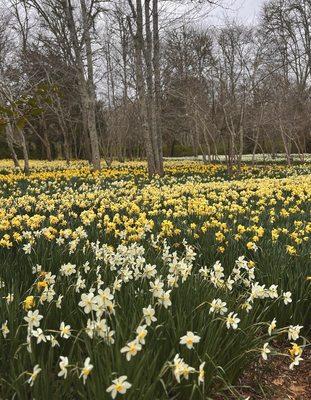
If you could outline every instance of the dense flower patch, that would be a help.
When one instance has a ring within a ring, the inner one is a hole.
[[[222,164],[210,166],[192,162],[170,162],[166,164],[167,175],[161,179],[147,180],[144,163],[124,163],[94,174],[84,162],[75,162],[68,166],[61,162],[46,164],[37,162],[28,177],[12,169],[3,161],[0,177],[0,295],[1,398],[36,399],[72,399],[206,399],[227,389],[235,395],[235,382],[253,359],[268,360],[277,353],[276,341],[283,341],[287,348],[283,355],[288,361],[289,369],[299,368],[308,339],[310,321],[311,267],[310,222],[311,198],[311,167],[307,165],[288,168],[280,165],[253,168],[247,165],[229,179]]]

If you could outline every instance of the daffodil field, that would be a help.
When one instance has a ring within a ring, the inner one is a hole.
[[[24,400],[72,399],[185,400],[244,398],[239,394],[238,379],[253,362],[268,363],[274,356],[283,356],[290,369],[298,369],[304,361],[304,351],[309,345],[311,314],[311,164],[288,167],[282,165],[246,166],[229,177],[223,164],[205,165],[199,162],[183,161],[168,161],[165,165],[166,175],[162,178],[148,179],[145,164],[141,162],[118,163],[99,172],[92,172],[85,162],[31,162],[31,173],[27,176],[12,168],[8,161],[0,161],[0,398]]]

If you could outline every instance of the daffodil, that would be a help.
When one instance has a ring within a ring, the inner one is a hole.
[[[61,322],[59,330],[60,332],[60,336],[65,339],[68,339],[71,335],[71,327],[70,325],[66,325],[65,322]]]
[[[291,296],[292,296],[291,292],[287,291],[289,292],[284,292],[283,295],[283,300],[285,305],[289,305],[287,304],[292,303],[292,299]]]
[[[60,360],[61,360],[59,363],[60,371],[58,372],[58,376],[63,378],[66,379],[68,374],[68,369],[67,369],[69,364],[68,357],[62,356],[60,356]]]
[[[35,365],[32,372],[26,374],[30,375],[29,379],[27,381],[31,387],[33,386],[35,381],[37,378],[37,377],[42,370],[39,365],[38,363],[37,365]]]
[[[219,298],[217,299],[213,299],[210,305],[210,308],[209,313],[219,313],[220,315],[224,315],[228,310],[226,306],[226,302],[224,302],[220,299]]]
[[[81,296],[81,301],[79,302],[79,306],[82,308],[84,308],[84,312],[87,314],[88,314],[92,311],[96,311],[98,308],[98,302],[93,292],[89,292],[91,293],[83,293]]]
[[[126,357],[127,361],[130,361],[131,357],[135,356],[142,348],[141,344],[136,340],[130,341],[127,345],[122,348],[121,349],[121,353],[126,353]]]
[[[148,326],[146,325],[140,325],[136,330],[137,337],[136,338],[139,343],[143,345],[145,344],[145,337],[146,337],[148,332],[146,328]]]
[[[42,342],[46,342],[47,340],[47,339],[44,333],[41,328],[37,328],[36,330],[32,330],[31,335],[36,338],[37,338],[37,344],[41,343]]]
[[[186,345],[188,349],[192,349],[194,344],[196,344],[200,342],[200,336],[194,334],[193,332],[189,331],[188,331],[186,335],[182,336],[180,339],[180,344],[182,344]]]
[[[23,302],[23,306],[25,310],[28,310],[34,307],[35,303],[35,299],[34,296],[30,295],[32,296],[27,296]]]
[[[290,325],[288,329],[288,339],[296,341],[299,337],[300,334],[300,330],[304,327],[303,326],[295,325],[297,326]]]
[[[106,391],[112,395],[110,396],[114,399],[116,398],[117,394],[125,394],[128,389],[132,386],[127,380],[127,376],[123,375],[125,376],[120,376],[120,377],[113,380],[112,381],[112,385],[107,388]]]
[[[6,338],[10,331],[8,327],[8,321],[6,320],[3,324],[2,322],[1,328],[2,329],[0,329],[4,338]]]
[[[28,324],[28,325],[31,330],[35,327],[39,327],[41,319],[43,319],[43,316],[39,314],[39,310],[34,310],[36,311],[28,311],[27,316],[23,318]]]
[[[275,318],[274,318],[270,324],[268,328],[268,333],[270,337],[272,334],[272,333],[276,327],[276,322],[277,322]]]
[[[230,328],[234,329],[234,330],[238,328],[238,325],[241,320],[237,317],[237,313],[231,312],[227,315],[226,319],[226,323],[227,329],[231,329]]]
[[[87,379],[94,367],[90,362],[90,357],[87,357],[84,362],[84,365],[81,370],[80,377],[81,379],[81,376],[83,380],[83,384],[85,384]]]
[[[268,354],[272,353],[271,352],[271,351],[268,346],[270,345],[267,343],[266,342],[261,350],[261,355],[264,360],[267,360],[268,356]]]
[[[205,377],[205,373],[204,369],[205,365],[205,362],[204,362],[200,364],[199,368],[198,381],[198,385],[203,384],[204,384]]]
[[[147,308],[143,308],[143,313],[145,320],[146,323],[149,327],[152,323],[157,321],[157,318],[155,316],[155,312],[154,308],[150,307],[152,306],[150,304]]]
[[[290,370],[293,370],[295,366],[298,366],[303,359],[303,358],[298,355],[296,356],[295,356],[289,367]]]

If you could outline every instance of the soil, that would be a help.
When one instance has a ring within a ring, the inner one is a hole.
[[[261,399],[274,400],[311,400],[311,348],[306,348],[302,354],[303,360],[294,370],[289,370],[289,359],[281,356],[270,357],[267,361],[261,361],[252,366],[241,378],[237,386],[244,388],[239,391],[241,400],[249,397],[249,400],[257,400]]]

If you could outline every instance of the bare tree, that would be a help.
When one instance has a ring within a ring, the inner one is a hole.
[[[82,20],[82,26],[80,27],[75,19],[74,11],[74,7],[71,0],[55,0],[57,1],[46,0],[42,1],[32,0],[27,1],[32,5],[45,22],[48,29],[55,37],[58,43],[65,47],[64,51],[72,56],[74,65],[76,66],[77,77],[82,107],[84,113],[85,125],[87,129],[90,142],[92,164],[95,169],[100,169],[100,162],[99,141],[96,128],[95,109],[95,94],[93,74],[93,60],[90,31],[91,26],[99,11],[95,7],[95,3],[93,0],[87,8],[85,0],[80,0],[80,13]],[[83,56],[83,51],[87,52],[86,53],[87,73],[85,72]],[[67,40],[67,32],[69,32],[70,41]]]

